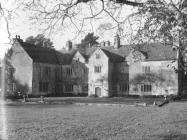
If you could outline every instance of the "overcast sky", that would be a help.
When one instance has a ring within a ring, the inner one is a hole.
[[[100,37],[100,41],[104,40],[105,41],[109,40],[109,41],[113,42],[113,38],[115,34],[116,30],[112,30],[102,33],[98,28],[100,24],[107,23],[112,21],[112,19],[108,18],[97,20],[92,20],[92,24],[90,24],[91,20],[87,20],[85,23],[85,27],[84,29],[85,33],[80,34],[77,38],[76,34],[77,35],[75,30],[76,29],[71,27],[69,28],[66,27],[56,31],[49,36],[46,37],[48,37],[52,40],[56,49],[60,49],[64,47],[67,40],[72,40],[74,44],[75,43],[79,43],[82,38],[84,38],[85,34],[91,32],[93,32]],[[18,10],[14,15],[10,23],[10,27],[11,37],[15,37],[15,35],[20,35],[23,40],[24,40],[29,36],[35,36],[40,33],[42,33],[42,29],[41,31],[42,26],[37,26],[39,25],[32,24],[30,20],[28,20],[30,12],[23,12],[22,10]],[[8,38],[7,28],[5,20],[1,16],[0,23],[0,47],[1,45],[0,57],[2,58],[4,54],[8,47],[10,47]],[[3,6],[10,10],[15,8],[15,3],[13,3],[13,0],[2,0],[2,6]],[[132,11],[132,7],[128,6],[126,6],[122,11],[123,18],[130,14]],[[6,15],[7,17],[7,13],[5,13]],[[126,28],[127,30],[127,27],[123,27]]]

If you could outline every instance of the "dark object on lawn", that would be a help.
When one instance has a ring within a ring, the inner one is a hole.
[[[25,95],[23,95],[23,102],[27,102],[27,96]]]
[[[44,96],[40,96],[40,102],[43,103],[44,101]]]
[[[169,103],[169,100],[166,100],[160,104],[158,104],[158,108],[159,107],[165,106],[164,105]]]
[[[147,106],[147,103],[135,103],[135,106],[145,106],[143,107]]]
[[[88,96],[94,98],[98,97],[96,94],[93,94],[91,95]]]
[[[183,95],[178,95],[173,98],[173,102],[174,101],[186,100],[187,98],[187,94],[181,94]]]

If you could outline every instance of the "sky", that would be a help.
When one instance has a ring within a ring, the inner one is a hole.
[[[81,39],[83,39],[86,34],[90,32],[94,32],[94,34],[100,37],[98,41],[107,41],[109,40],[112,44],[114,39],[114,38],[116,31],[117,30],[111,30],[103,32],[100,30],[98,30],[99,25],[105,23],[113,22],[114,21],[110,18],[103,15],[99,16],[105,19],[92,20],[88,20],[85,22],[84,29],[85,33],[80,34],[77,38],[76,29],[69,26],[63,27],[59,30],[54,31],[50,36],[46,35],[49,38],[53,41],[54,45],[57,50],[65,47],[66,41],[71,40],[74,44],[79,43],[80,43]],[[38,34],[42,33],[42,31],[43,25],[41,25],[33,24],[29,19],[30,12],[26,12],[22,10],[17,10],[13,16],[12,16],[10,21],[9,24],[10,28],[9,29],[11,34],[11,38],[15,38],[15,35],[20,35],[20,36],[24,41],[27,37],[31,36],[35,36]],[[8,37],[7,28],[7,24],[4,18],[2,16],[0,19],[0,47],[1,45],[0,52],[0,58],[2,58],[7,50],[7,49],[11,47]],[[1,2],[2,6],[10,10],[14,9],[17,5],[12,1],[14,0],[2,0]],[[122,17],[124,18],[129,15],[132,11],[132,7],[128,6],[126,6],[122,11]],[[8,17],[8,15],[6,11],[4,16]],[[127,29],[129,27],[125,26],[127,27],[122,27]],[[84,10],[85,14],[88,11],[85,11],[86,9]],[[89,23],[92,21],[92,24]]]

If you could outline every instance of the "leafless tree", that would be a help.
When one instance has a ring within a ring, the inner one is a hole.
[[[3,7],[2,6],[0,2],[0,21],[5,20],[6,24],[7,31],[9,40],[10,40],[10,44],[11,42],[11,34],[9,24],[9,20],[11,17],[12,11],[9,10]]]
[[[84,22],[90,21],[91,26],[93,27],[92,21],[95,20],[100,20],[102,17],[107,16],[112,19],[115,23],[116,24],[112,27],[109,28],[116,28],[114,27],[120,28],[120,24],[124,23],[124,19],[120,19],[121,12],[124,5],[134,6],[135,7],[139,7],[143,5],[144,4],[135,0],[59,0],[55,1],[49,0],[35,0],[31,1],[23,0],[22,3],[21,3],[25,10],[29,10],[32,14],[30,14],[30,19],[36,23],[43,24],[41,25],[46,25],[44,31],[48,31],[48,33],[51,33],[56,27],[56,29],[63,28],[63,29],[68,26],[74,26],[77,31],[77,33],[83,32],[83,27],[84,27],[86,23]]]
[[[32,13],[30,17],[31,20],[43,25],[46,25],[45,31],[49,31],[50,34],[55,28],[64,28],[68,26],[73,25],[77,29],[77,33],[80,33],[85,25],[85,21],[90,20],[99,20],[104,16],[108,16],[115,22],[114,26],[105,23],[103,27],[106,29],[118,28],[118,31],[122,29],[120,25],[122,25],[127,22],[133,26],[133,21],[138,20],[142,22],[143,18],[143,22],[140,26],[138,35],[140,35],[135,37],[143,38],[144,40],[148,38],[149,40],[153,39],[157,39],[166,41],[170,41],[177,42],[177,39],[173,38],[176,36],[179,39],[178,32],[180,30],[184,31],[186,18],[186,0],[59,0],[55,1],[49,0],[33,0],[31,1],[23,0],[21,4],[24,6],[24,9],[28,10]],[[137,10],[128,17],[123,17],[124,11],[122,11],[127,5],[132,7]],[[109,25],[108,28],[105,25]]]
[[[128,22],[133,31],[133,27],[137,26],[137,22],[139,22],[138,27],[135,27],[137,32],[131,32],[132,40],[139,41],[143,40],[143,42],[148,41],[157,41],[174,46],[182,52],[180,53],[184,53],[185,49],[184,47],[186,43],[187,17],[187,0],[55,0],[31,0],[33,1],[25,0],[14,0],[22,6],[19,6],[30,13],[30,20],[42,26],[46,32],[50,33],[56,29],[60,28],[65,29],[72,26],[77,30],[77,34],[84,32],[82,27],[86,26],[86,22],[91,21],[99,20],[102,18],[109,17],[116,24],[109,24],[105,23],[101,24],[106,30],[109,29],[117,28],[119,32],[123,30],[123,26]],[[135,9],[133,13],[127,17],[123,17],[125,10],[126,6],[130,6]],[[5,11],[10,12],[1,7],[1,16]],[[95,26],[90,22],[92,27]]]

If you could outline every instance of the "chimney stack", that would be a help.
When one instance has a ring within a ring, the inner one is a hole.
[[[104,47],[105,46],[105,42],[103,40],[100,44],[101,47]]]
[[[17,41],[15,40],[22,42],[24,41],[20,38],[20,35],[16,35],[16,38],[13,38],[14,41]]]
[[[120,38],[118,34],[116,34],[116,36],[114,38],[114,48],[116,49],[120,48]]]
[[[110,41],[106,41],[105,44],[105,46],[109,47],[110,45]]]
[[[66,47],[68,50],[69,51],[73,50],[72,49],[72,43],[69,39],[66,43]]]

